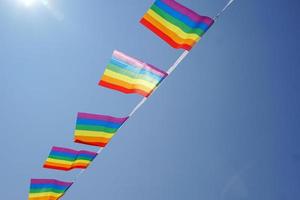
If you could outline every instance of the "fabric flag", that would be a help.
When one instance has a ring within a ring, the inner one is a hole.
[[[94,114],[84,113],[78,113],[76,124],[75,135],[74,141],[78,143],[81,143],[95,146],[104,147],[107,145],[116,132],[128,118],[129,117],[122,118],[118,118],[110,116]]]
[[[206,16],[202,16],[173,0],[157,0],[146,13],[140,21],[140,23],[147,27],[149,29],[174,48],[181,48],[186,50],[190,50],[197,41],[198,41],[214,22],[212,18]]]
[[[79,168],[84,169],[88,167],[89,165],[97,155],[97,153],[83,150],[78,151],[66,148],[56,147],[52,147],[50,154],[43,166],[45,168],[55,169],[68,171],[75,168]]]
[[[29,193],[29,197],[28,200],[56,200],[60,199],[73,183],[71,182],[65,182],[53,179],[31,179],[30,189]]]
[[[99,83],[99,85],[125,93],[129,94],[130,93],[135,93],[143,96],[148,97],[151,93],[167,75],[167,73],[159,69],[158,69],[151,65],[126,55],[118,51],[114,51],[111,59],[106,69],[102,78]]]

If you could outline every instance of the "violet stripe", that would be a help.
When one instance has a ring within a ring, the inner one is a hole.
[[[60,152],[68,153],[76,155],[83,154],[87,154],[92,156],[96,156],[97,154],[97,153],[89,151],[83,150],[78,151],[66,148],[63,148],[54,146],[51,151],[55,151]]]
[[[53,146],[51,151],[55,151],[68,153],[77,155],[78,153],[78,151],[70,149],[65,148],[57,147],[54,146],[54,148]]]
[[[96,156],[99,155],[95,152],[93,152],[82,150],[81,150],[77,153],[80,154],[86,154],[92,156]]]
[[[208,17],[202,16],[198,14],[192,10],[184,6],[173,0],[160,0],[164,3],[170,7],[185,15],[197,23],[202,22],[206,23],[206,24],[210,25],[212,24],[212,20]]]
[[[110,116],[95,114],[85,113],[79,112],[77,116],[77,117],[82,119],[86,119],[101,120],[115,123],[120,124],[124,123],[128,118],[129,117],[122,118],[118,118]]]
[[[164,77],[168,74],[167,73],[149,64],[143,62],[135,58],[131,57],[130,57],[119,51],[115,50],[114,49],[113,56],[117,59],[123,61],[138,68],[144,69],[152,72],[153,73],[158,75],[159,76]]]
[[[53,179],[31,179],[31,183],[34,184],[54,184],[56,185],[68,187],[72,185],[74,183],[70,182],[64,182]]]

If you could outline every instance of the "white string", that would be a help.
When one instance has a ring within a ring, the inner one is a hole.
[[[167,71],[168,76],[164,79],[161,82],[152,92],[148,97],[144,97],[132,110],[128,116],[129,118],[133,116],[135,112],[139,109],[158,88],[158,87],[162,85],[163,81],[171,74],[184,59],[187,55],[188,55],[189,51],[185,50],[178,58],[174,63]],[[235,0],[229,0],[229,1],[221,11],[217,13],[217,14],[213,19],[216,21],[222,14]],[[73,182],[73,185],[77,180],[86,170],[87,169],[82,169],[76,176]],[[99,148],[99,151],[98,149],[97,154],[100,154],[104,148]],[[120,130],[124,124],[124,122],[119,128],[118,130]],[[66,193],[67,192],[65,192],[64,197]]]
[[[236,0],[229,0],[228,2],[223,9],[219,12],[217,14],[213,19],[216,21],[227,8]]]
[[[130,117],[145,103],[147,99],[147,97],[144,97],[133,109],[130,113],[129,116]]]

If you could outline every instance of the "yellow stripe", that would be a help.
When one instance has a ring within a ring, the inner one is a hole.
[[[77,160],[73,163],[76,164],[84,164],[89,165],[91,161],[83,160]]]
[[[148,10],[147,14],[154,18],[156,20],[170,30],[172,30],[174,32],[183,39],[191,39],[196,41],[198,40],[200,36],[194,33],[186,33],[183,31],[178,27],[169,22],[160,16],[152,10]]]
[[[127,82],[133,85],[133,89],[140,87],[141,87],[142,90],[146,91],[150,91],[157,86],[156,85],[156,84],[151,83],[140,79],[134,79],[129,77],[115,72],[108,69],[106,69],[104,73],[107,76]]]
[[[84,160],[80,160],[70,161],[55,159],[51,158],[47,158],[46,162],[48,162],[60,164],[72,166],[73,164],[80,163],[89,164],[90,162],[91,161]]]
[[[73,163],[73,161],[68,161],[60,160],[49,158],[47,158],[46,162],[57,163],[58,164],[62,164],[71,166]]]
[[[44,192],[40,193],[31,193],[29,194],[29,198],[33,197],[31,198],[38,197],[61,197],[62,195],[61,193],[47,192]]]
[[[75,136],[80,136],[95,137],[101,137],[110,139],[111,138],[115,135],[114,134],[102,132],[93,131],[89,131],[75,130]]]

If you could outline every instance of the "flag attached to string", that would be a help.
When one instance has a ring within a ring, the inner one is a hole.
[[[82,113],[78,113],[76,124],[75,135],[74,141],[78,143],[82,143],[84,144],[102,147],[105,147],[109,142],[116,132],[128,118],[129,117],[122,118],[118,118],[110,116],[96,114]]]
[[[78,151],[71,149],[68,148],[52,147],[51,151],[48,157],[43,166],[45,168],[46,168],[69,171],[70,170],[76,168],[84,169],[88,167],[89,165],[97,155],[97,153],[83,150]]]
[[[151,93],[167,75],[167,73],[151,65],[126,55],[118,51],[114,51],[111,59],[105,70],[101,80],[100,79],[99,85],[115,90],[125,93],[135,93],[143,96],[148,97]]]
[[[202,16],[173,0],[156,0],[140,21],[141,23],[174,48],[181,48],[186,50],[190,50],[197,41],[198,41],[214,22],[212,18],[206,16]]]
[[[29,197],[28,200],[56,200],[60,199],[73,183],[71,182],[65,182],[53,179],[31,179],[30,189],[29,193]]]

